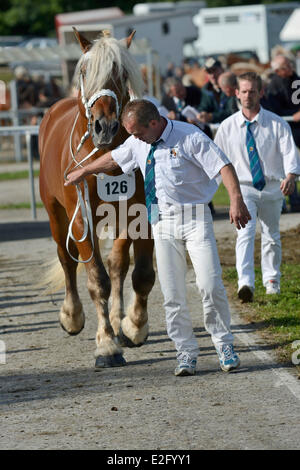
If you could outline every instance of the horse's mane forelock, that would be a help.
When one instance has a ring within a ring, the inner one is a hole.
[[[90,97],[95,93],[106,86],[107,82],[112,79],[119,79],[123,87],[121,91],[123,96],[129,87],[130,93],[138,97],[142,97],[144,90],[144,83],[137,63],[124,44],[120,41],[114,38],[105,36],[95,41],[89,51],[82,56],[77,65],[74,76],[74,81],[76,88],[80,88],[79,82],[80,72],[83,66],[86,68],[84,87],[86,97]],[[127,77],[127,82],[125,83],[123,77],[124,71]]]

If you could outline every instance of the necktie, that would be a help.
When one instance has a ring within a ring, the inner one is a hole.
[[[253,181],[253,185],[257,190],[262,191],[265,185],[265,179],[262,170],[258,153],[256,146],[255,140],[250,127],[252,123],[248,121],[245,121],[246,127],[247,127],[246,142],[248,154],[249,155],[250,167],[251,172]]]
[[[148,219],[150,223],[157,223],[159,216],[158,203],[156,195],[155,184],[155,177],[154,168],[155,164],[154,153],[160,141],[157,141],[152,144],[146,161],[145,176],[145,180],[144,184],[145,192],[146,205],[148,214]]]
[[[180,112],[183,110],[184,106],[184,102],[182,100],[178,99],[177,103],[176,107],[177,105],[177,109],[179,113]]]

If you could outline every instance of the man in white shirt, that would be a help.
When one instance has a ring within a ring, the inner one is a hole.
[[[251,215],[251,220],[248,225],[237,233],[236,250],[236,265],[238,276],[238,295],[242,302],[251,302],[253,298],[255,280],[254,275],[254,246],[257,217],[261,226],[261,262],[263,283],[267,294],[280,294],[280,279],[281,247],[279,225],[283,196],[291,194],[295,187],[295,178],[300,172],[300,163],[298,151],[294,143],[290,128],[284,120],[275,114],[264,109],[260,105],[260,99],[263,93],[261,79],[257,74],[250,72],[239,76],[236,94],[241,103],[242,109],[222,122],[217,132],[215,139],[216,144],[226,153],[234,166],[239,179],[244,200]]]
[[[210,334],[219,356],[221,368],[226,371],[236,368],[240,361],[233,348],[233,336],[230,329],[230,314],[226,293],[222,281],[220,264],[213,230],[212,219],[208,204],[218,187],[216,178],[220,173],[231,200],[230,220],[239,229],[247,224],[250,216],[242,198],[237,177],[233,167],[225,155],[206,135],[193,125],[177,121],[171,121],[161,116],[153,104],[145,100],[135,100],[127,103],[122,115],[122,124],[131,136],[119,147],[105,154],[88,165],[69,174],[65,185],[76,184],[89,174],[101,172],[109,172],[119,166],[125,174],[139,167],[144,175],[145,183],[146,205],[154,236],[158,274],[163,294],[168,334],[175,344],[177,352],[178,365],[174,371],[177,376],[194,375],[199,348],[194,334],[187,304],[185,279],[186,271],[186,247],[190,255],[196,274],[196,281],[202,297],[205,327]]]

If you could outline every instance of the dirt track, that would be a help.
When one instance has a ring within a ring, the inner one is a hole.
[[[1,281],[1,339],[6,345],[6,364],[0,364],[0,392],[1,418],[0,449],[136,449],[299,449],[300,384],[292,373],[277,363],[269,353],[268,348],[256,335],[249,325],[243,323],[235,312],[233,319],[237,350],[240,354],[242,365],[238,371],[229,375],[219,370],[216,354],[209,338],[203,328],[201,309],[192,271],[188,272],[188,292],[193,319],[200,345],[197,376],[188,378],[177,378],[173,376],[175,352],[172,344],[166,337],[161,293],[157,281],[150,297],[149,307],[151,332],[147,345],[135,350],[124,350],[128,367],[95,372],[93,354],[95,347],[96,315],[85,288],[85,274],[80,279],[80,290],[86,313],[86,327],[78,337],[69,337],[60,327],[57,320],[59,307],[63,297],[62,293],[49,297],[41,297],[36,285],[42,274],[42,263],[55,255],[55,246],[49,236],[49,230],[43,211],[39,211],[40,221],[30,222],[30,211],[20,212],[14,219],[2,210],[0,271]],[[130,297],[129,276],[126,286],[126,297]],[[26,218],[27,222],[17,222]]]

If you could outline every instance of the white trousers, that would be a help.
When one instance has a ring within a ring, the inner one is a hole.
[[[254,266],[254,246],[256,230],[256,224],[258,218],[261,228],[261,260],[262,278],[264,286],[270,280],[276,280],[279,284],[280,280],[281,248],[279,223],[283,200],[279,182],[267,182],[263,191],[259,191],[250,185],[241,184],[241,189],[244,201],[252,218],[244,228],[237,230],[236,251],[236,267],[238,275],[238,288],[247,285],[254,288],[255,281]]]
[[[202,298],[205,330],[209,333],[216,348],[233,342],[233,336],[230,330],[230,312],[226,293],[222,280],[222,274],[213,228],[211,213],[208,205],[199,204],[195,215],[195,206],[185,211],[183,220],[182,210],[171,208],[169,212],[164,212],[161,219],[153,227],[158,275],[164,299],[164,305],[166,316],[166,322],[168,335],[175,344],[177,355],[183,352],[187,352],[193,357],[197,357],[199,350],[197,339],[194,334],[186,297],[186,275],[187,269],[186,248],[190,256],[196,276],[196,282]]]

